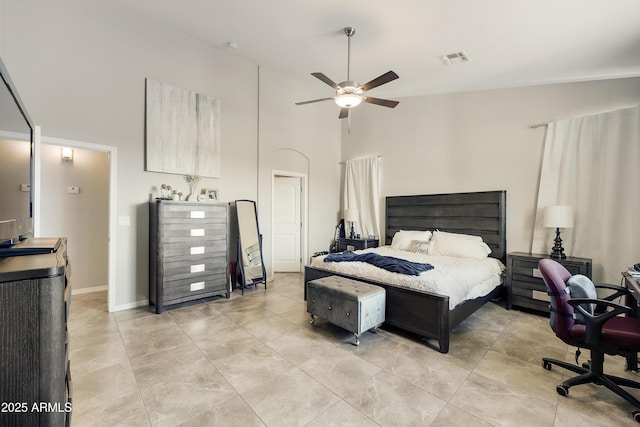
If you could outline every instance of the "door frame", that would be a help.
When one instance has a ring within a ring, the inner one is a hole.
[[[44,144],[82,149],[90,151],[103,152],[107,153],[109,158],[109,195],[108,230],[108,279],[107,302],[107,311],[110,312],[114,311],[116,307],[116,271],[115,267],[116,253],[116,229],[116,224],[117,176],[117,147],[52,137],[42,136],[34,143],[34,187],[39,190],[34,193],[34,223],[38,225],[36,232],[33,234],[39,235],[39,229],[41,210],[40,192],[39,192],[41,176],[41,149],[40,144]]]
[[[272,170],[271,189],[271,230],[274,230],[275,213],[275,183],[276,177],[284,177],[299,178],[301,186],[300,209],[301,207],[301,239],[300,243],[301,247],[301,255],[300,272],[302,272],[305,264],[305,260],[308,259],[308,174],[296,172],[277,170]],[[275,254],[274,241],[275,239],[271,238],[271,253]],[[271,260],[271,271],[274,272],[274,261],[272,255]]]

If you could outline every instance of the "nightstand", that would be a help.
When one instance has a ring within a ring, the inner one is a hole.
[[[341,252],[347,250],[359,250],[369,248],[377,247],[379,243],[379,239],[361,239],[339,238],[339,244],[338,251]]]
[[[505,284],[507,293],[507,309],[511,309],[514,306],[525,308],[545,313],[549,313],[549,298],[546,287],[538,268],[538,262],[540,259],[549,258],[549,256],[544,254],[537,254],[518,252],[507,254],[507,263],[506,280]],[[561,260],[553,259],[561,264],[574,275],[577,274],[582,274],[590,278],[592,273],[592,260],[588,258],[569,257]]]

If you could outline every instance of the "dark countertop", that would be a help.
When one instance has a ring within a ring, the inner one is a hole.
[[[21,242],[10,248],[7,248],[2,251],[3,256],[0,260],[0,282],[5,282],[22,280],[27,279],[34,279],[58,276],[64,274],[65,264],[64,255],[66,251],[66,238],[32,238]],[[14,252],[19,256],[10,256]]]

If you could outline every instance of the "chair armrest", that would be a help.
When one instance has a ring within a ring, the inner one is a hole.
[[[577,298],[566,301],[582,314],[586,322],[586,343],[590,345],[599,345],[601,340],[601,334],[604,323],[612,318],[621,314],[626,314],[632,311],[632,309],[623,305],[609,301],[597,299]],[[611,310],[595,314],[591,314],[582,307],[585,304],[595,304],[601,307],[611,308]]]
[[[595,289],[605,289],[617,291],[612,294],[602,299],[610,301],[618,298],[622,296],[632,296],[631,291],[625,287],[617,285],[609,284],[599,284],[595,285]]]

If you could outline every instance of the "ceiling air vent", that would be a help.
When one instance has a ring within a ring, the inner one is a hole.
[[[458,52],[445,55],[438,56],[438,57],[445,65],[449,65],[457,63],[467,62],[471,60],[470,59],[467,54],[463,51]]]

